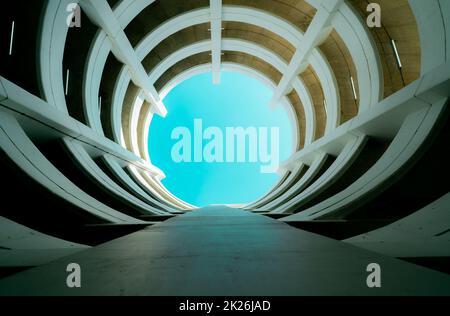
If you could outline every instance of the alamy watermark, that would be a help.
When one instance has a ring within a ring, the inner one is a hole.
[[[218,127],[211,126],[204,129],[203,123],[202,119],[195,119],[193,132],[185,126],[173,128],[170,139],[178,141],[173,146],[171,152],[172,160],[176,163],[244,163],[261,163],[260,169],[261,173],[274,173],[278,170],[280,158],[280,133],[278,127],[226,127],[224,130]]]
[[[381,7],[379,3],[372,2],[367,5],[366,11],[369,13],[366,20],[367,26],[370,28],[381,28]],[[69,13],[67,17],[66,22],[68,27],[74,27],[81,28],[81,9],[78,3],[68,3],[65,10]]]
[[[377,263],[371,263],[367,265],[366,271],[371,273],[367,276],[366,283],[367,287],[372,288],[381,288],[381,268],[379,264]]]
[[[370,13],[367,18],[366,21],[368,27],[371,28],[379,28],[382,26],[381,23],[381,8],[380,4],[376,3],[369,3],[366,10]]]
[[[67,265],[66,270],[69,274],[67,275],[66,282],[67,287],[72,288],[81,288],[81,268],[79,264],[75,263],[71,263]]]
[[[75,27],[80,29],[81,25],[81,10],[80,6],[76,3],[68,3],[66,7],[66,12],[68,12],[69,13],[66,19],[66,23],[69,28]]]

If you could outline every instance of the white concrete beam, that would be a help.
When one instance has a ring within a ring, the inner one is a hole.
[[[0,112],[4,110],[24,119],[28,117],[34,122],[38,122],[40,127],[34,130],[35,136],[39,133],[45,134],[45,131],[51,131],[58,137],[70,137],[103,153],[113,156],[123,165],[132,165],[150,174],[155,177],[164,178],[164,174],[160,169],[130,152],[118,144],[99,134],[92,129],[52,106],[45,101],[33,95],[4,78],[0,76]]]
[[[332,29],[331,25],[331,21],[337,11],[344,1],[342,0],[330,0],[322,3],[308,28],[300,45],[296,47],[296,51],[290,62],[288,69],[284,74],[270,102],[270,106],[274,107],[279,103],[280,99],[288,93],[292,88],[292,82],[296,76],[304,71],[308,66],[310,64],[309,59],[315,48],[323,42],[328,36]]]
[[[80,5],[92,22],[102,28],[108,36],[109,40],[111,41],[112,51],[116,58],[127,66],[133,83],[142,88],[146,99],[152,106],[155,112],[164,117],[167,115],[167,111],[158,93],[154,87],[150,82],[146,72],[137,55],[115,15],[106,0],[81,0]]]
[[[212,49],[211,47],[212,64],[213,84],[220,84],[221,58],[221,53],[222,49],[221,45],[222,35],[222,0],[210,0],[211,22],[211,28],[210,26]]]
[[[408,116],[434,104],[450,98],[450,61],[422,76],[420,80],[416,80],[404,88],[398,91],[389,97],[384,99],[369,109],[336,128],[331,134],[327,135],[307,146],[295,153],[286,161],[280,165],[289,170],[293,164],[300,162],[306,163],[313,160],[318,153],[326,153],[335,155],[340,150],[351,135],[357,135],[364,134],[373,137],[384,139],[394,139],[396,136],[404,121]]]

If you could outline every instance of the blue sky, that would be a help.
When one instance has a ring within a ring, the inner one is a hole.
[[[169,112],[165,119],[155,115],[151,122],[149,134],[149,150],[152,163],[164,171],[167,177],[161,182],[170,192],[185,201],[199,207],[214,204],[238,204],[251,202],[268,192],[281,177],[276,174],[265,174],[260,172],[261,163],[208,163],[204,162],[196,163],[175,163],[171,156],[172,147],[178,142],[170,137],[174,128],[182,126],[187,127],[193,136],[194,119],[203,119],[203,130],[210,126],[219,127],[225,136],[225,127],[269,127],[278,127],[280,132],[280,161],[285,160],[292,152],[292,127],[286,111],[281,107],[270,109],[268,105],[273,92],[256,79],[235,72],[222,72],[220,85],[213,85],[211,73],[197,75],[183,82],[174,88],[163,100]],[[206,145],[208,141],[204,140],[202,145]],[[192,139],[192,149],[194,144]]]

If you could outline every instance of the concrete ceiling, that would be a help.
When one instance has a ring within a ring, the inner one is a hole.
[[[420,68],[420,53],[418,33],[415,20],[406,0],[401,0],[393,2],[389,1],[379,1],[383,11],[383,27],[379,29],[371,29],[370,31],[377,46],[384,73],[384,98],[390,95],[418,77]],[[359,110],[359,100],[358,77],[350,51],[337,31],[333,30],[323,43],[318,47],[330,66],[336,81],[339,92],[340,110],[340,125],[356,116]],[[180,14],[195,9],[208,7],[209,2],[205,0],[182,1],[174,0],[170,1],[156,1],[142,11],[124,30],[133,45],[136,45],[141,39],[162,23]],[[246,23],[223,21],[222,37],[243,40],[255,43],[273,52],[288,64],[295,52],[295,47],[285,39],[267,29]],[[263,10],[288,21],[305,32],[316,12],[315,8],[302,0],[224,0],[223,5],[239,5]],[[168,37],[158,44],[143,60],[144,69],[149,73],[165,58],[182,48],[194,43],[210,39],[209,22],[186,28]],[[315,131],[315,140],[324,136],[327,120],[327,114],[325,109],[323,88],[315,69],[310,66],[299,77],[304,83],[311,97],[316,120]],[[222,61],[242,64],[258,70],[278,85],[282,74],[266,62],[254,56],[234,51],[223,51]],[[190,68],[212,62],[209,51],[188,57],[169,68],[155,83],[156,90],[161,90],[172,78]],[[291,91],[288,96],[297,116],[299,137],[299,148],[304,147],[306,122],[304,109],[297,92]],[[139,90],[131,83],[127,92],[123,109],[122,122],[126,143],[129,143],[128,124],[132,101]],[[404,66],[402,70],[403,79],[397,66],[389,38],[396,38],[398,47]],[[367,1],[359,0],[353,0],[349,2],[365,19]],[[357,90],[357,99],[354,98],[350,77],[354,80]],[[139,127],[143,127],[144,117],[139,117]],[[147,112],[141,109],[140,116],[145,116]],[[139,130],[138,135],[144,134]]]

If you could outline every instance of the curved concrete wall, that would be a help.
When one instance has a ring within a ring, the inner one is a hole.
[[[314,14],[306,25],[295,25],[292,19],[267,5],[225,5],[221,7],[220,21],[240,27],[241,37],[212,37],[206,40],[186,42],[185,46],[167,44],[167,54],[145,69],[144,64],[147,57],[156,53],[166,38],[176,39],[195,27],[204,28],[211,24],[211,8],[204,6],[182,12],[181,5],[173,15],[161,11],[157,20],[162,22],[140,34],[128,34],[145,14],[151,19],[153,13],[145,9],[156,2],[151,0],[121,0],[112,11],[106,0],[79,0],[84,16],[98,29],[93,38],[86,38],[85,47],[90,47],[83,70],[83,78],[74,78],[83,91],[77,91],[82,101],[75,105],[83,114],[79,120],[71,116],[74,110],[66,95],[63,62],[69,37],[66,21],[68,0],[51,0],[44,5],[39,33],[36,77],[40,87],[41,97],[32,94],[0,74],[0,142],[2,154],[14,169],[28,176],[31,183],[68,207],[75,219],[84,218],[84,224],[125,225],[148,225],[153,218],[166,218],[195,208],[173,195],[161,184],[165,174],[152,164],[147,142],[153,115],[165,115],[164,96],[179,83],[196,74],[217,69],[217,60],[201,61],[174,75],[169,71],[173,67],[202,54],[218,55],[222,51],[253,56],[261,60],[281,76],[280,81],[256,64],[245,65],[222,60],[220,65],[223,70],[238,71],[259,79],[274,91],[274,97],[288,112],[296,133],[293,144],[296,151],[282,166],[280,182],[265,196],[246,206],[247,210],[275,216],[286,222],[333,220],[347,220],[378,199],[391,187],[415,171],[415,164],[433,141],[436,131],[445,119],[450,88],[450,3],[444,0],[410,0],[406,8],[414,13],[417,29],[408,30],[420,38],[420,43],[406,43],[420,46],[421,66],[420,77],[384,99],[383,65],[386,61],[358,9],[352,1],[296,1],[303,8],[312,5]],[[333,32],[339,36],[340,43],[348,52],[333,57],[320,49]],[[342,120],[343,110],[353,105],[343,104],[342,89],[351,89],[351,78],[355,84],[355,113]],[[372,163],[364,163],[362,152],[371,151],[371,139],[386,144],[386,150],[375,155]],[[70,167],[64,168],[54,159],[58,149],[70,158]],[[249,34],[253,26],[265,32],[272,44],[266,43]],[[439,216],[425,209],[409,217],[417,221],[428,221],[427,217]],[[273,43],[280,40],[293,51],[283,55]],[[332,57],[352,78],[335,73]],[[37,227],[47,235],[57,234],[50,225]],[[379,241],[378,234],[385,234],[383,228],[368,235]],[[429,254],[442,255],[440,242]],[[448,199],[444,197],[435,203],[443,210]],[[364,247],[361,236],[348,240]],[[384,251],[396,256],[396,246]],[[108,77],[111,64],[116,71],[114,76]],[[389,242],[403,238],[392,233]],[[300,100],[293,102],[290,93],[296,94]],[[305,73],[313,73],[307,81],[301,75]],[[429,230],[434,232],[435,222],[430,221]],[[416,246],[417,253],[425,253],[423,247]],[[377,251],[383,252],[382,246],[376,245]],[[16,216],[19,226],[23,217]],[[63,147],[53,148],[54,143]]]

